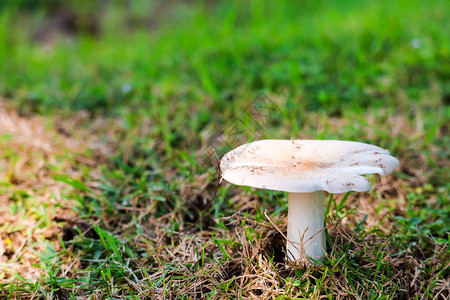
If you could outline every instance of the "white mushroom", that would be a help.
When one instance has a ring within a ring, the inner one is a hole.
[[[233,184],[280,191],[288,192],[288,213],[287,254],[289,261],[300,259],[306,263],[308,256],[316,260],[322,257],[326,247],[325,237],[323,233],[324,219],[324,205],[325,191],[331,193],[344,193],[350,191],[364,192],[369,190],[370,183],[362,174],[372,174],[389,175],[398,165],[398,160],[390,155],[388,151],[372,145],[357,142],[330,140],[261,140],[240,146],[224,155],[221,161],[222,178]]]

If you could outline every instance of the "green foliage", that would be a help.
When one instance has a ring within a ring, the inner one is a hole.
[[[340,113],[348,107],[358,107],[395,105],[395,96],[400,88],[414,101],[434,83],[446,94],[446,64],[441,64],[449,54],[448,40],[443,37],[449,32],[445,20],[446,1],[427,3],[420,1],[384,1],[368,4],[351,1],[330,2],[326,5],[311,1],[299,2],[267,3],[263,5],[247,5],[236,2],[226,2],[210,7],[203,4],[194,5],[188,9],[173,9],[173,13],[165,20],[158,20],[158,31],[149,31],[142,27],[133,28],[131,34],[116,24],[126,22],[127,14],[118,14],[124,7],[112,5],[108,14],[102,16],[102,32],[98,40],[86,35],[70,40],[51,39],[52,28],[43,28],[43,39],[50,39],[48,46],[30,42],[28,36],[39,23],[39,19],[31,17],[26,20],[18,19],[4,10],[1,30],[7,43],[2,43],[3,61],[0,68],[0,93],[27,103],[28,107],[44,112],[57,108],[70,109],[85,109],[97,112],[111,112],[146,109],[156,111],[155,105],[181,99],[192,105],[201,105],[194,113],[204,114],[206,109],[231,111],[227,103],[242,104],[242,100],[263,89],[294,99],[294,111],[298,116],[307,111],[325,110],[331,113]],[[201,106],[208,99],[208,106]]]

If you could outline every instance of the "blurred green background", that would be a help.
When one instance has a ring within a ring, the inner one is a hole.
[[[295,115],[300,116],[311,110],[324,110],[332,114],[340,114],[343,110],[363,108],[370,106],[395,106],[399,91],[413,104],[431,89],[449,103],[448,65],[449,40],[448,3],[444,1],[255,1],[66,1],[48,0],[38,1],[2,1],[0,5],[0,95],[26,103],[30,109],[45,113],[59,107],[65,110],[84,109],[97,113],[119,113],[124,110],[145,111],[151,115],[151,108],[159,102],[184,102],[195,107],[188,114],[191,118],[223,119],[242,101],[249,102],[261,89],[283,97],[282,105]]]

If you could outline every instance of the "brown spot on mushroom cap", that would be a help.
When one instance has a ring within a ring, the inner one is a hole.
[[[376,146],[362,143],[343,141],[299,140],[263,140],[240,146],[225,155],[221,162],[221,168],[223,172],[223,178],[229,182],[248,186],[293,192],[310,192],[320,190],[336,193],[346,192],[350,190],[357,191],[367,191],[370,186],[368,180],[359,175],[377,173],[384,175],[391,173],[398,164],[397,160],[388,154],[389,152]]]

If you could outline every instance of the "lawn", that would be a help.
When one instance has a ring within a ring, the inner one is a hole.
[[[449,5],[446,0],[350,1],[90,1],[86,0],[58,1],[0,1],[0,299],[97,299],[448,299],[450,295],[450,150],[450,43]],[[391,176],[368,175],[372,185],[370,192],[329,195],[326,202],[327,250],[324,259],[312,266],[286,260],[287,193],[231,185],[221,180],[218,162],[226,152],[246,142],[263,139],[336,139],[370,143],[389,150],[401,163]]]

